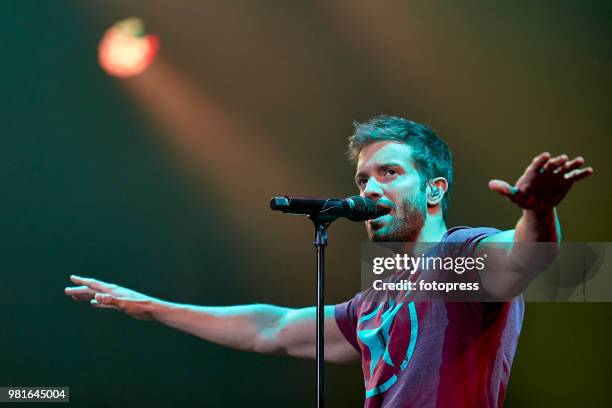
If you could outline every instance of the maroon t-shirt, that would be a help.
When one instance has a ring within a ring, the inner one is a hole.
[[[497,407],[502,405],[523,320],[524,304],[522,295],[506,303],[480,302],[446,302],[441,299],[414,302],[404,293],[397,296],[387,296],[384,301],[372,289],[358,293],[353,299],[335,306],[335,318],[342,333],[361,355],[365,386],[365,407],[405,408],[410,407]],[[482,239],[499,231],[492,228],[455,227],[449,230],[440,241],[459,245],[462,256],[473,256],[476,246]]]

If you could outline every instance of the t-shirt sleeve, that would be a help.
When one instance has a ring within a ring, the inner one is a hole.
[[[466,227],[459,227],[451,231],[445,242],[460,243],[461,245],[460,252],[462,256],[474,256],[478,244],[484,239],[501,231],[495,228],[485,227],[478,227],[474,228]]]
[[[476,247],[484,239],[501,231],[497,229],[488,227],[456,227],[450,230],[445,242],[451,244],[448,249],[453,256],[458,257],[475,257]],[[461,282],[478,283],[480,290],[473,292],[463,292],[462,295],[467,295],[468,299],[481,301],[488,296],[482,285],[481,276],[477,269],[466,270],[463,274],[453,275],[453,282]]]
[[[336,322],[342,334],[353,347],[361,354],[357,339],[357,312],[361,303],[362,293],[357,293],[353,298],[345,302],[335,305],[334,312]]]

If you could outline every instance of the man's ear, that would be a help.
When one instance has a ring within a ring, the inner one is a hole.
[[[434,206],[439,205],[446,192],[448,187],[448,183],[446,179],[442,177],[437,177],[439,178],[432,179],[427,182],[426,191],[426,195],[428,206]]]

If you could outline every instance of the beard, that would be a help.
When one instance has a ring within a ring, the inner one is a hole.
[[[369,238],[372,242],[415,242],[419,235],[424,225],[427,211],[427,205],[424,194],[420,193],[413,197],[405,198],[396,209],[395,215],[392,218],[390,223],[386,224],[366,221],[366,226]]]

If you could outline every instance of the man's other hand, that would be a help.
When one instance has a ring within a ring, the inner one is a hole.
[[[158,300],[135,291],[113,284],[104,282],[99,280],[71,275],[70,280],[75,284],[80,286],[68,287],[65,288],[65,294],[75,300],[89,301],[92,306],[96,308],[111,309],[119,310],[139,320],[153,320],[152,314],[152,308]]]
[[[491,180],[488,185],[490,189],[506,197],[521,208],[537,211],[547,211],[557,206],[567,194],[574,183],[591,175],[593,171],[592,167],[580,168],[584,163],[583,157],[577,157],[572,160],[568,160],[568,156],[564,154],[553,158],[548,152],[544,152],[533,159],[531,163],[525,170],[523,174],[516,182],[514,186],[502,180]]]

